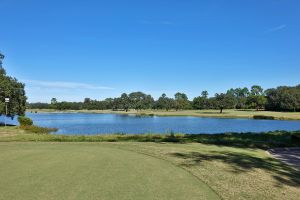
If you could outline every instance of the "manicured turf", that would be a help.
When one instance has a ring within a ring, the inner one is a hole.
[[[0,143],[0,199],[6,200],[13,199],[31,200],[38,199],[120,199],[219,199],[215,192],[211,189],[203,182],[187,171],[165,160],[132,151],[121,149],[116,145],[104,143],[12,143]]]
[[[261,115],[271,117],[275,119],[298,120],[300,120],[300,112],[282,112],[262,111],[258,111],[250,109],[246,110],[224,109],[222,114],[219,110],[177,110],[179,111],[172,110],[168,111],[162,110],[141,110],[143,111],[130,110],[127,112],[123,111],[101,110],[68,110],[63,112],[70,112],[93,113],[108,113],[129,114],[152,115],[163,116],[190,116],[207,117],[230,118],[252,118],[256,115]],[[62,112],[58,111],[49,109],[28,109],[27,112]]]
[[[231,135],[186,137],[185,135],[166,136],[158,135],[140,135],[72,136],[68,137],[48,134],[33,134],[16,127],[0,127],[0,199],[108,199],[216,199],[251,199],[298,200],[300,195],[300,172],[274,158],[264,150],[269,146],[299,146],[297,138],[293,139],[291,133],[296,137],[299,133],[280,132],[266,133],[259,135]],[[177,143],[170,143],[166,141],[172,141]]]

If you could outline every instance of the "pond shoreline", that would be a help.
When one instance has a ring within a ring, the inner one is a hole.
[[[300,112],[279,112],[267,111],[245,110],[234,110],[232,109],[228,110],[224,110],[222,114],[217,110],[181,110],[177,111],[173,110],[169,111],[155,110],[141,110],[143,111],[130,110],[127,112],[119,110],[118,111],[108,110],[66,110],[40,109],[27,109],[26,113],[27,112],[32,113],[71,113],[94,114],[113,114],[128,115],[132,114],[142,116],[158,116],[162,117],[167,116],[165,117],[178,116],[196,117],[211,118],[230,118],[234,119],[236,118],[255,119],[255,117],[261,117],[266,119],[281,120],[300,120]]]
[[[230,146],[245,148],[257,148],[266,149],[278,147],[300,147],[300,131],[272,131],[256,133],[252,132],[244,133],[233,132],[213,134],[182,134],[178,133],[160,134],[108,134],[86,135],[75,135],[57,134],[37,133],[33,133],[28,130],[24,130],[17,126],[13,127],[0,127],[0,142],[76,142],[144,142],[167,143],[169,142],[181,144],[186,143],[199,143],[215,145]]]

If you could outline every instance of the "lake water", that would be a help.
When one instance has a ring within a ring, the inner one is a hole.
[[[242,132],[256,132],[280,130],[288,130],[286,131],[300,130],[300,121],[278,120],[265,120],[243,119],[204,118],[196,117],[189,117],[183,116],[177,117],[171,117],[147,116],[143,117],[134,115],[102,114],[63,113],[27,113],[28,116],[33,119],[35,125],[41,126],[59,128],[57,134],[93,134],[116,133],[130,133],[134,134],[141,133],[170,133],[171,131],[175,132],[195,134],[204,133]],[[17,124],[16,119],[12,121],[10,120],[7,122]]]

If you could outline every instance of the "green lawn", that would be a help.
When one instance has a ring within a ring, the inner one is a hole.
[[[38,199],[107,199],[109,200],[116,199],[219,199],[218,195],[203,182],[187,171],[165,160],[139,153],[118,148],[117,145],[90,143],[0,143],[0,191],[0,199],[6,200],[11,199],[29,200]]]
[[[163,116],[189,116],[208,117],[231,118],[253,118],[254,115],[261,115],[274,117],[276,119],[281,119],[300,120],[300,112],[278,112],[266,111],[246,110],[242,110],[226,109],[228,110],[223,110],[223,113],[220,113],[219,110],[181,110],[177,111],[173,110],[169,111],[161,110],[143,110],[141,111],[131,110],[127,112],[123,111],[101,110],[83,110],[77,111],[73,110],[63,111],[66,112],[71,112],[94,113],[107,113],[130,114],[152,115]],[[30,110],[29,108],[28,112],[58,112],[54,110],[35,110],[37,109]]]
[[[270,156],[265,150],[249,146],[235,145],[235,141],[224,146],[221,142],[217,145],[197,143],[189,140],[183,143],[155,142],[135,142],[144,137],[130,138],[129,142],[98,142],[102,137],[92,136],[85,138],[81,136],[72,137],[27,133],[17,127],[0,127],[0,199],[31,199],[141,199],[250,199],[256,200],[263,199],[299,199],[300,193],[300,172],[293,169]],[[119,139],[126,136],[108,135],[106,139]],[[86,141],[87,139],[95,142],[70,142],[73,141]],[[44,142],[46,141],[70,141],[68,142]],[[258,140],[265,140],[269,137],[262,137]],[[258,138],[254,139],[248,143],[255,142]]]

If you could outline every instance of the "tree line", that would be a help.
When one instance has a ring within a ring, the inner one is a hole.
[[[147,109],[163,109],[167,111],[171,110],[198,109],[219,109],[222,114],[223,109],[254,109],[258,110],[263,109],[273,111],[300,111],[300,84],[292,87],[288,86],[282,86],[265,90],[260,85],[254,85],[250,88],[232,88],[223,93],[216,93],[214,96],[210,97],[207,91],[202,91],[200,96],[196,97],[192,100],[189,100],[186,94],[178,91],[173,97],[169,97],[165,94],[162,94],[156,101],[150,94],[146,94],[142,92],[133,92],[129,94],[123,93],[120,97],[114,98],[108,98],[104,100],[93,100],[89,98],[85,98],[83,102],[65,102],[67,101],[58,102],[56,98],[52,98],[50,103],[26,103],[27,98],[25,94],[25,84],[19,82],[16,78],[8,76],[2,65],[2,60],[4,59],[4,55],[0,53],[0,116],[6,113],[6,104],[7,106],[8,116],[13,117],[16,115],[24,115],[26,108],[35,109],[77,110],[87,109],[88,110],[104,110],[108,109],[117,110],[123,110],[127,112],[130,109],[140,110]],[[9,102],[5,104],[5,98],[9,98]]]
[[[232,88],[223,93],[216,93],[213,97],[209,97],[209,93],[206,91],[202,91],[200,96],[196,97],[190,101],[185,93],[177,92],[173,97],[169,97],[165,94],[162,94],[156,101],[150,94],[146,94],[142,92],[133,92],[129,94],[125,93],[121,94],[120,97],[114,98],[108,98],[104,100],[93,100],[89,98],[85,98],[83,102],[65,102],[67,101],[58,102],[56,98],[52,98],[50,103],[31,103],[27,105],[28,108],[35,109],[45,109],[68,110],[81,110],[85,109],[90,110],[104,110],[108,109],[115,110],[123,110],[127,112],[130,109],[140,110],[151,109],[162,109],[167,111],[172,110],[201,109],[219,109],[221,114],[224,109],[252,109],[261,110],[263,109],[273,111],[300,111],[300,84],[294,87],[282,86],[265,90],[260,85],[255,85],[250,88],[245,87],[243,88]]]

